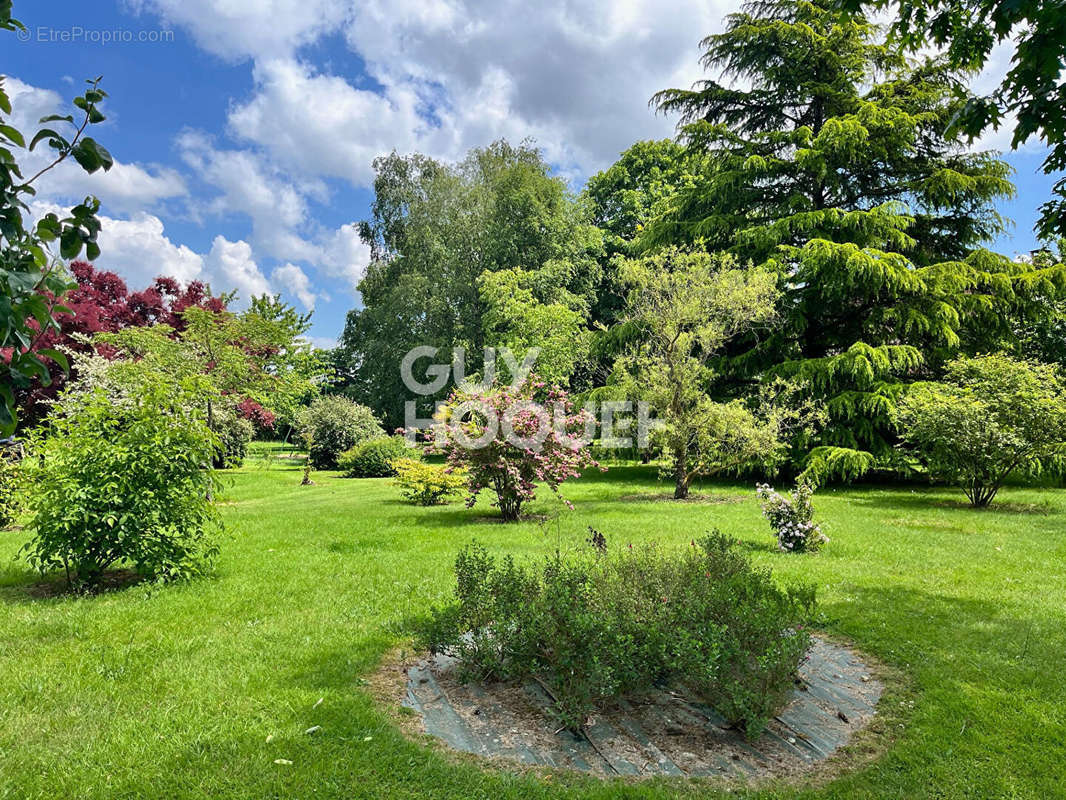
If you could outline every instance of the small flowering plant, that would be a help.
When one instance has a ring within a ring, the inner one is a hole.
[[[777,537],[779,549],[784,552],[816,551],[829,540],[822,532],[819,524],[813,521],[813,506],[811,500],[815,488],[808,480],[800,480],[793,491],[786,496],[778,493],[769,484],[758,484],[755,490],[760,500],[763,514],[768,520]]]
[[[519,386],[459,388],[438,411],[426,451],[445,454],[450,469],[463,471],[467,474],[468,506],[472,506],[483,489],[489,489],[496,494],[495,503],[505,521],[518,520],[523,505],[534,498],[536,485],[542,482],[559,496],[559,486],[567,479],[578,476],[584,468],[600,465],[591,457],[590,446],[594,419],[585,410],[576,410],[565,391],[531,378]]]

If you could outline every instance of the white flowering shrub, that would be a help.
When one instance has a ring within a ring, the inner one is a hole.
[[[813,485],[808,481],[800,480],[793,491],[786,496],[779,493],[767,484],[757,484],[756,491],[760,500],[763,514],[768,520],[777,537],[779,549],[784,552],[816,551],[824,544],[828,542],[828,538],[823,534],[819,524],[813,521],[813,506],[811,501],[814,491]]]

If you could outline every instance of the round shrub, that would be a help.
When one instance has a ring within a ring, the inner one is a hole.
[[[211,535],[219,526],[217,514],[210,500],[216,484],[210,464],[217,443],[201,414],[202,404],[172,381],[148,379],[117,398],[98,388],[64,397],[53,412],[45,429],[37,433],[25,462],[30,490],[27,500],[34,536],[23,549],[29,562],[42,572],[63,569],[71,585],[91,590],[109,568],[128,565],[147,578],[172,579],[202,573],[218,550]]]
[[[345,477],[361,478],[393,477],[396,473],[392,463],[396,459],[412,456],[418,452],[407,446],[403,436],[383,436],[365,441],[342,454],[338,461],[338,466],[344,473]]]
[[[336,469],[341,454],[366,440],[384,436],[385,432],[370,409],[341,396],[327,395],[316,399],[312,404],[301,411],[298,417],[298,428],[305,446],[309,445],[309,461],[315,469]]]
[[[396,476],[394,482],[400,489],[403,497],[414,504],[425,506],[445,504],[453,497],[460,495],[465,491],[468,478],[466,474],[441,465],[428,464],[413,458],[396,458],[392,463]]]
[[[247,454],[248,445],[255,436],[255,427],[251,421],[230,411],[223,411],[213,413],[212,427],[218,439],[218,444],[213,460],[215,468],[222,469],[239,468]]]

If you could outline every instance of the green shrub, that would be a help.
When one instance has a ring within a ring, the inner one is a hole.
[[[403,436],[382,436],[362,442],[341,455],[338,461],[338,466],[348,478],[366,478],[389,477],[396,475],[392,462],[396,459],[410,456],[418,452],[407,446]]]
[[[796,669],[811,644],[807,626],[814,607],[814,587],[778,589],[769,571],[754,568],[734,544],[716,533],[677,553],[651,546],[608,553],[602,534],[593,534],[594,550],[547,558],[540,567],[517,565],[509,555],[498,562],[475,542],[456,556],[456,601],[434,611],[415,627],[418,645],[457,656],[467,679],[537,679],[550,690],[560,721],[572,729],[580,728],[591,711],[604,701],[668,682],[690,688],[753,738],[788,699]]]
[[[400,487],[402,496],[417,505],[428,506],[446,504],[450,498],[462,494],[466,488],[466,475],[441,465],[428,464],[414,458],[395,458],[392,463],[396,476],[393,483]]]
[[[913,449],[925,465],[931,478],[942,479],[961,488],[974,506],[983,507],[992,502],[1001,486],[1012,476],[1035,476],[1046,470],[1061,469],[1066,462],[1066,380],[1057,366],[1015,359],[1001,354],[954,360],[947,365],[944,383],[920,382],[909,387],[898,407],[897,422],[903,443]]]
[[[18,462],[14,455],[6,452],[4,448],[0,445],[0,530],[4,529],[13,524],[20,510],[22,499],[21,495],[22,483]]]
[[[27,503],[32,515],[33,539],[22,549],[30,563],[42,572],[63,568],[71,585],[93,589],[107,569],[127,564],[149,579],[173,579],[203,572],[217,551],[211,534],[220,524],[210,499],[215,482],[210,464],[217,443],[201,415],[202,404],[171,381],[146,379],[118,398],[98,387],[64,397],[51,414],[47,427],[36,435],[25,463],[31,489]]]
[[[310,441],[309,454],[310,462],[315,469],[336,469],[341,454],[366,440],[385,436],[384,431],[370,409],[341,396],[328,395],[319,398],[299,413],[297,427],[305,444]]]
[[[212,428],[218,440],[218,444],[213,460],[214,468],[225,469],[237,468],[241,466],[247,454],[248,445],[255,436],[255,427],[250,421],[229,410],[214,412],[212,419]]]

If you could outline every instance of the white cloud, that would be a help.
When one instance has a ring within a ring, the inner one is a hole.
[[[261,271],[253,257],[251,245],[242,240],[231,242],[219,234],[213,241],[211,250],[204,260],[205,266],[212,279],[212,288],[217,292],[235,289],[239,292],[238,306],[246,304],[251,297],[273,293],[270,284]]]
[[[229,61],[234,61],[267,53],[287,53],[304,44],[312,42],[324,33],[339,28],[347,16],[347,3],[336,0],[126,0],[126,5],[134,11],[154,11],[168,24],[182,27],[189,31],[202,48]]]
[[[117,159],[110,170],[88,174],[69,158],[42,176],[35,185],[40,196],[80,202],[88,194],[99,196],[104,213],[130,213],[154,206],[161,200],[183,196],[188,192],[184,181],[178,172],[169,168],[123,162]],[[15,78],[7,77],[4,83],[13,105],[10,123],[25,134],[27,142],[40,127],[38,120],[47,115],[72,112],[58,93],[30,85]],[[53,153],[43,141],[34,151],[19,153],[24,175],[27,179],[53,160]],[[60,132],[65,123],[48,123]]]
[[[313,336],[305,336],[304,339],[314,347],[320,349],[327,350],[336,348],[339,343],[337,339],[333,337]]]
[[[131,289],[139,289],[149,285],[158,276],[170,276],[185,284],[196,280],[210,283],[216,294],[236,290],[240,294],[236,306],[246,305],[252,295],[274,294],[274,289],[257,264],[251,245],[242,240],[231,241],[220,235],[215,237],[208,254],[200,254],[182,244],[176,244],[166,235],[163,221],[159,217],[142,212],[129,219],[119,219],[100,215],[101,229],[98,240],[102,253],[96,264],[99,268],[115,272],[126,280]],[[314,299],[306,274],[302,285],[296,273],[303,273],[297,266],[287,265],[274,271],[280,285],[294,294],[303,303],[309,296],[312,304]],[[65,209],[53,203],[39,201],[32,204],[31,213],[36,219],[49,212],[63,214]]]
[[[371,162],[375,157],[392,149],[407,150],[419,146],[418,132],[429,127],[419,114],[420,99],[409,88],[401,87],[384,96],[373,91],[355,88],[341,77],[319,74],[309,65],[290,59],[270,59],[257,64],[254,73],[258,91],[252,100],[233,109],[229,116],[229,128],[238,138],[261,145],[289,169],[339,177],[357,185],[369,185],[373,176]]]
[[[98,263],[101,267],[118,273],[128,281],[131,287],[142,288],[160,275],[173,277],[184,283],[205,278],[203,258],[185,245],[176,245],[165,235],[163,222],[156,216],[142,212],[129,219],[117,219],[102,215],[99,242],[103,255]]]
[[[311,289],[310,279],[300,267],[291,263],[287,263],[272,270],[270,278],[272,283],[276,286],[284,289],[299,300],[306,310],[314,310],[316,295]]]
[[[198,176],[222,192],[207,204],[207,210],[221,216],[237,213],[248,215],[252,223],[252,239],[257,251],[274,258],[303,260],[313,257],[312,247],[292,230],[307,221],[308,211],[304,193],[252,152],[216,149],[209,138],[200,132],[188,131],[178,137],[178,146],[186,163],[195,170]]]
[[[74,163],[65,162],[49,174],[43,187],[50,195],[80,200],[89,194],[100,197],[103,210],[114,212],[127,213],[153,206],[160,200],[184,196],[188,193],[184,180],[175,170],[163,167],[146,168],[138,165],[116,162],[110,170],[88,175]]]
[[[287,168],[342,178],[362,187],[370,184],[372,158],[392,150],[418,151],[446,159],[458,158],[469,148],[503,136],[516,141],[532,135],[554,163],[585,174],[606,165],[636,139],[671,135],[674,121],[655,116],[646,104],[652,93],[667,86],[687,86],[700,76],[698,40],[719,26],[729,3],[707,4],[694,0],[562,3],[551,4],[458,2],[372,2],[333,11],[347,20],[343,33],[380,87],[365,88],[297,59],[290,50],[274,48],[254,51],[256,94],[230,111],[230,132],[263,148]],[[221,20],[226,14],[204,10]]]
[[[347,224],[338,229],[321,241],[315,263],[325,269],[328,274],[345,280],[350,289],[354,290],[364,275],[370,260],[370,247],[362,241],[354,224]]]

